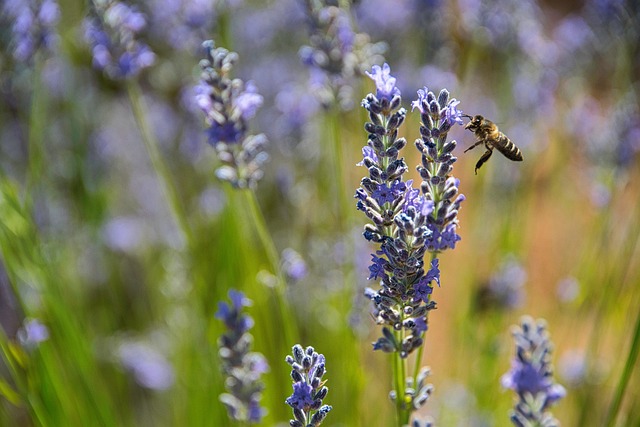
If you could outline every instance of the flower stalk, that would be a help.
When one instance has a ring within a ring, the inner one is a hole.
[[[458,209],[464,197],[457,192],[459,181],[449,175],[455,158],[451,154],[456,145],[455,141],[447,141],[447,133],[453,125],[462,123],[456,100],[450,99],[447,91],[443,90],[437,98],[426,89],[418,91],[419,99],[412,104],[422,112],[421,139],[415,142],[422,155],[422,164],[418,169],[423,180],[420,188],[412,188],[413,180],[404,181],[403,176],[408,168],[400,153],[408,142],[397,134],[408,112],[401,106],[401,95],[388,65],[382,67],[374,66],[371,73],[366,73],[376,82],[376,94],[368,94],[361,104],[368,111],[370,121],[364,125],[369,137],[360,164],[368,169],[369,175],[362,179],[360,188],[356,191],[357,209],[363,211],[372,223],[365,224],[363,236],[369,241],[378,244],[379,248],[372,256],[369,279],[379,280],[381,288],[377,290],[368,288],[365,293],[373,302],[376,322],[383,325],[382,336],[373,345],[374,349],[393,354],[394,390],[389,394],[396,407],[398,426],[408,425],[412,413],[426,403],[432,387],[425,383],[426,375],[420,368],[424,336],[427,330],[428,313],[437,306],[431,297],[435,283],[440,285],[440,273],[437,255],[445,249],[453,248],[460,237],[456,234]],[[408,377],[407,357],[417,350],[414,372]],[[424,258],[427,253],[431,254],[430,263],[425,267]]]

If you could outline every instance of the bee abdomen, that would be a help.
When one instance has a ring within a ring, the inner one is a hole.
[[[497,139],[497,143],[493,145],[506,157],[511,160],[516,161],[522,161],[523,157],[521,152],[519,148],[507,137],[501,133],[499,138]]]

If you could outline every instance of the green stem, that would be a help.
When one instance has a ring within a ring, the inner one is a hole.
[[[44,147],[43,143],[46,111],[45,105],[46,101],[45,90],[41,77],[43,65],[43,61],[40,55],[36,55],[34,67],[32,71],[33,75],[33,93],[31,101],[31,109],[29,119],[28,145],[29,149],[29,162],[26,183],[26,188],[24,202],[26,207],[30,208],[32,201],[32,193],[35,186],[41,179],[43,167]]]
[[[632,343],[625,364],[624,368],[615,391],[614,396],[607,413],[604,425],[606,427],[610,427],[614,426],[617,415],[621,405],[622,401],[624,395],[632,373],[635,366],[640,348],[640,312],[637,317]]]
[[[332,141],[333,168],[335,175],[337,202],[337,211],[339,231],[344,233],[350,216],[347,202],[348,198],[343,163],[343,146],[340,134],[340,123],[339,125],[340,112],[337,106],[334,106],[329,115],[329,120],[330,134]]]
[[[398,352],[394,352],[391,356],[392,358],[393,378],[394,386],[396,394],[396,419],[399,427],[403,426],[401,423],[402,417],[402,388],[400,380],[400,370],[399,361],[400,357]],[[397,336],[397,332],[395,335]]]
[[[182,203],[179,197],[168,167],[164,161],[158,147],[159,145],[155,136],[151,130],[146,116],[146,112],[141,91],[136,81],[128,81],[126,85],[134,116],[140,130],[144,144],[151,161],[152,165],[160,180],[162,189],[170,208],[172,214],[188,246],[193,243],[192,234],[187,220],[187,216]]]
[[[393,355],[393,366],[394,384],[396,395],[396,418],[398,427],[402,427],[410,422],[409,421],[411,411],[406,407],[405,396],[406,363],[406,359],[404,359],[400,356],[400,352],[396,351]],[[402,331],[393,331],[397,342],[401,343],[403,339],[403,335]]]
[[[275,287],[272,288],[274,292],[274,296],[277,302],[279,314],[281,318],[281,324],[284,329],[285,344],[292,345],[297,335],[292,315],[288,311],[288,305],[285,294],[286,290],[286,282],[282,273],[278,253],[276,247],[269,231],[268,230],[264,216],[260,208],[254,190],[237,190],[242,192],[256,228],[259,239],[264,248],[270,265],[277,279]]]
[[[285,281],[281,271],[278,252],[266,224],[266,221],[258,203],[254,190],[242,189],[237,190],[238,191],[242,192],[256,228],[260,241],[266,252],[267,257],[272,269],[278,280],[277,286],[284,291]]]

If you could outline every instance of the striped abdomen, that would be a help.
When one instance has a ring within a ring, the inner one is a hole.
[[[499,132],[497,138],[493,139],[487,139],[486,141],[499,151],[506,157],[511,160],[516,161],[522,161],[523,157],[521,152],[519,148],[505,135],[501,132]]]

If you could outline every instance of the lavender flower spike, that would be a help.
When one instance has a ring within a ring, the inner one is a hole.
[[[456,140],[447,141],[447,135],[453,124],[462,124],[462,111],[457,109],[458,102],[455,98],[451,99],[447,90],[443,89],[437,97],[426,88],[418,90],[418,99],[412,103],[412,108],[420,111],[422,124],[420,128],[421,138],[415,141],[415,145],[422,155],[422,165],[417,168],[422,179],[421,190],[425,198],[434,204],[434,208],[428,218],[428,228],[432,232],[427,242],[428,251],[435,254],[447,249],[454,249],[456,242],[461,239],[457,232],[458,221],[457,214],[461,204],[465,199],[464,195],[458,193],[459,181],[451,175],[456,158],[452,153],[456,146]]]
[[[247,135],[248,121],[262,104],[263,99],[251,82],[245,83],[239,79],[231,79],[229,76],[239,56],[223,48],[216,48],[212,40],[203,43],[203,47],[206,51],[206,58],[200,61],[202,72],[201,82],[197,85],[195,101],[205,115],[209,142],[216,150],[223,165],[216,170],[216,174],[219,179],[230,182],[236,188],[254,188],[263,175],[262,166],[268,159],[265,147],[268,141],[264,134],[254,135]]]
[[[18,61],[26,63],[30,62],[37,51],[42,49],[50,51],[53,47],[57,37],[55,27],[60,17],[60,10],[56,0],[12,0],[5,2],[0,12],[7,15],[11,24],[13,56]]]
[[[116,0],[94,0],[94,16],[86,19],[84,24],[85,30],[85,37],[92,50],[94,67],[104,71],[106,75],[115,80],[134,78],[144,69],[154,64],[155,60],[155,55],[147,45],[137,39],[146,26],[146,18],[144,14],[129,6]]]
[[[520,427],[531,427],[535,426],[552,427],[559,426],[559,422],[548,411],[549,407],[567,394],[564,387],[554,382],[552,368],[550,360],[553,347],[546,328],[546,322],[542,319],[535,321],[530,317],[524,316],[521,320],[521,326],[514,326],[512,331],[516,344],[516,354],[512,364],[511,370],[501,377],[502,386],[513,390],[517,393],[517,400],[514,409],[511,413],[511,420],[514,425]]]
[[[325,366],[325,359],[323,355],[316,352],[313,347],[304,348],[297,343],[292,349],[292,356],[287,356],[285,360],[292,367],[291,376],[293,380],[293,394],[284,401],[293,409],[294,420],[290,420],[289,425],[293,427],[315,427],[321,425],[332,407],[328,405],[323,405],[322,400],[326,397],[328,390],[322,377],[326,371]]]
[[[311,76],[311,91],[326,109],[337,102],[344,110],[353,108],[353,78],[360,75],[373,64],[383,60],[382,55],[387,49],[386,43],[371,43],[368,35],[364,33],[355,33],[352,27],[349,7],[332,0],[304,0],[307,20],[310,34],[308,46],[303,46],[299,52],[302,62],[310,68]]]
[[[404,181],[403,176],[408,169],[403,157],[399,158],[400,152],[406,145],[406,139],[397,137],[398,129],[404,122],[406,110],[400,107],[401,101],[400,91],[395,86],[396,78],[391,76],[389,67],[386,63],[383,68],[375,66],[369,75],[375,83],[377,96],[370,93],[362,102],[362,106],[369,112],[370,121],[364,125],[368,135],[367,145],[363,149],[363,160],[359,164],[367,168],[369,176],[362,179],[360,188],[356,191],[357,209],[363,211],[371,222],[364,227],[364,238],[380,245],[380,249],[372,256],[369,279],[379,280],[381,288],[377,291],[368,288],[366,295],[372,300],[377,323],[385,325],[382,336],[374,344],[374,349],[386,352],[397,352],[403,359],[422,345],[427,326],[426,321],[427,313],[436,306],[430,299],[433,282],[439,282],[439,271],[436,259],[425,270],[424,257],[432,233],[427,226],[428,218],[435,205],[412,186],[412,180]],[[390,331],[402,331],[401,335]]]
[[[230,290],[228,295],[232,303],[219,302],[219,309],[215,316],[224,322],[228,330],[219,340],[219,352],[222,363],[222,368],[227,377],[225,383],[228,393],[221,394],[220,399],[227,409],[229,417],[234,420],[254,424],[259,423],[266,412],[259,404],[263,387],[260,376],[269,370],[265,359],[260,353],[250,352],[253,337],[247,332],[253,327],[253,319],[249,316],[242,313],[242,308],[251,305],[251,301],[241,292]]]

